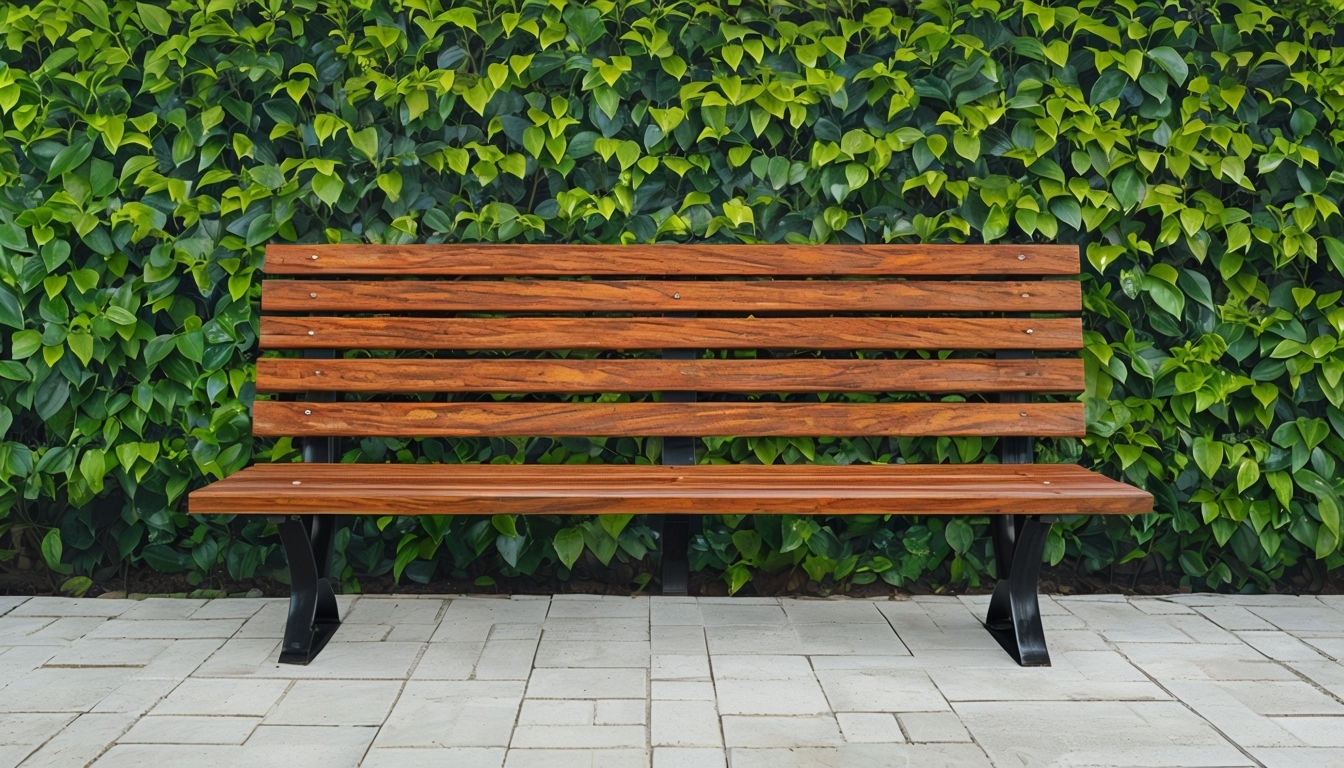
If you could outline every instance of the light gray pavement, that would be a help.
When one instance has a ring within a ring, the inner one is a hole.
[[[1042,599],[1054,667],[1019,669],[978,624],[987,598],[927,597],[893,600],[612,597],[341,597],[344,624],[316,662],[306,668],[275,663],[287,602],[273,599],[124,600],[0,597],[0,766],[190,767],[195,766],[532,768],[692,768],[1081,766],[1344,766],[1344,597],[1193,595],[1159,598],[1057,597]]]

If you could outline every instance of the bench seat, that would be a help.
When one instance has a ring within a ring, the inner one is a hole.
[[[1045,515],[1136,514],[1152,510],[1149,494],[1075,465],[1035,464],[916,465],[500,465],[423,464],[291,464],[253,465],[193,495],[193,512],[281,515],[300,514],[366,514],[389,515],[448,514],[788,514],[821,515],[875,514],[968,515],[1012,514],[1027,509]]]

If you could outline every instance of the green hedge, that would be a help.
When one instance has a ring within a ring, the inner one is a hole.
[[[11,568],[46,563],[74,592],[134,564],[185,573],[192,583],[283,568],[265,523],[192,519],[183,512],[185,491],[253,459],[290,456],[289,444],[253,446],[249,426],[257,273],[266,241],[1054,241],[1084,245],[1090,436],[1046,448],[1154,491],[1158,513],[1136,519],[1074,520],[1055,527],[1048,557],[1090,569],[1156,570],[1200,588],[1268,587],[1319,576],[1342,562],[1339,463],[1344,456],[1344,224],[1341,219],[1344,71],[1337,7],[1320,3],[976,0],[953,2],[602,0],[343,0],[290,2],[77,0],[0,6],[0,438],[0,545]],[[983,522],[712,518],[696,542],[697,566],[722,571],[734,590],[765,573],[828,583],[978,581],[991,567]],[[637,521],[364,519],[340,540],[345,580],[394,570],[398,576],[521,574],[594,562],[646,563],[654,533]],[[724,440],[706,446],[711,459],[879,461],[901,452],[939,460],[977,460],[988,446],[977,441],[812,443]],[[423,447],[369,440],[350,448],[351,457],[518,456],[576,462],[604,449],[640,455],[640,446],[572,442]]]

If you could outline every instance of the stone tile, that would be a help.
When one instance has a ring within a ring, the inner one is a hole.
[[[152,744],[116,744],[91,764],[91,768],[143,768],[147,766],[171,766],[175,768],[219,768],[223,766],[243,765],[242,747],[235,745],[174,745]],[[259,768],[282,765],[280,762],[263,761],[251,763]],[[254,756],[252,760],[259,760],[262,756]]]
[[[1017,666],[1002,652],[994,665],[948,665],[945,657],[935,655],[927,667],[928,673],[946,698],[951,701],[1152,701],[1169,700],[1170,696],[1117,654],[1112,652],[1076,652],[1053,655],[1054,666],[1027,668]]]
[[[945,711],[950,708],[948,702],[926,672],[921,670],[899,670],[861,669],[857,670],[818,670],[817,675],[831,708],[837,712]]]
[[[40,668],[25,673],[0,690],[0,712],[21,713],[87,712],[94,708],[102,699],[130,679],[134,671],[123,668]]]
[[[653,654],[650,660],[650,674],[652,680],[708,680],[710,676],[710,657],[705,654]]]
[[[455,641],[429,643],[421,655],[411,675],[413,679],[467,680],[473,677],[478,659],[485,646],[484,640],[459,642]]]
[[[517,720],[519,725],[593,725],[596,718],[596,701],[588,700],[536,699],[524,699]]]
[[[928,745],[902,744],[845,744],[837,747],[799,748],[735,748],[730,751],[730,765],[734,768],[890,768],[894,766],[909,766],[921,768],[991,768],[991,763],[980,748],[973,744],[950,744]]]
[[[283,768],[290,766],[358,766],[379,730],[371,727],[263,726],[258,727],[251,738],[240,748],[238,765],[257,766],[271,765]]]
[[[0,621],[0,645],[17,646],[30,645],[53,646],[66,646],[94,631],[108,620],[100,617],[53,617],[36,616],[32,617],[17,617]]]
[[[652,768],[727,768],[727,756],[723,749],[715,748],[655,747],[653,751],[653,759]]]
[[[636,749],[618,749],[509,749],[503,768],[648,768],[649,760],[646,750],[642,748]]]
[[[710,660],[714,678],[718,680],[783,680],[798,679],[812,681],[814,676],[810,660],[804,655],[733,655],[725,654],[712,656]]]
[[[1199,613],[1226,630],[1234,631],[1257,630],[1274,630],[1274,626],[1247,608],[1239,605],[1216,605],[1214,606],[1202,606],[1195,608]]]
[[[518,749],[603,749],[623,747],[644,748],[647,741],[646,729],[641,725],[519,725],[514,728],[510,745],[511,750]]]
[[[122,684],[98,702],[93,709],[94,713],[122,715],[140,717],[155,707],[181,683],[181,677],[165,678],[152,678],[138,677]]]
[[[523,683],[510,681],[413,681],[408,682],[374,743],[377,747],[507,747],[523,696]]]
[[[251,716],[260,717],[266,716],[289,688],[290,682],[286,680],[232,679],[206,679],[192,678],[184,681],[157,706],[150,711],[152,715]]]
[[[1312,662],[1325,660],[1324,656],[1315,648],[1305,643],[1287,632],[1277,631],[1263,632],[1253,631],[1235,633],[1241,640],[1270,659],[1283,662]]]
[[[955,712],[900,712],[897,717],[908,740],[913,743],[953,743],[968,742],[972,740],[970,735]]]
[[[722,747],[724,742],[716,703],[711,700],[656,700],[651,703],[650,720],[650,738],[653,747]]]
[[[572,595],[556,595],[552,597],[547,620],[570,618],[589,620],[613,618],[634,618],[647,620],[650,614],[650,598],[646,596],[618,597],[570,594]]]
[[[106,620],[86,635],[93,638],[168,639],[211,638],[229,638],[239,631],[244,622],[240,619],[128,619],[124,617]]]
[[[283,637],[288,611],[288,601],[265,602],[250,618],[245,620],[241,628],[232,636],[236,638],[274,639],[278,641]]]
[[[625,699],[599,700],[595,702],[594,724],[601,725],[646,725],[648,721],[648,711],[649,705],[647,700]]]
[[[391,596],[363,596],[354,602],[348,613],[343,614],[342,626],[353,624],[397,625],[404,624],[424,624],[435,625],[439,624],[450,601],[443,599]]]
[[[4,616],[11,611],[27,602],[30,598],[26,596],[0,596],[0,616]]]
[[[1295,635],[1298,639],[1328,658],[1336,661],[1344,660],[1344,635],[1318,635],[1311,633],[1302,633]]]
[[[1263,654],[1245,645],[1218,646],[1214,647],[1187,643],[1177,644],[1120,644],[1119,649],[1131,662],[1149,675],[1160,680],[1295,680],[1296,676],[1283,665],[1266,659]]]
[[[126,734],[117,740],[119,744],[157,744],[242,745],[261,722],[260,717],[243,717],[208,715],[188,716],[151,716],[140,718]]]
[[[1195,609],[1190,606],[1159,597],[1134,597],[1127,601],[1137,609],[1149,615],[1187,615],[1195,613]]]
[[[1273,718],[1276,724],[1296,737],[1301,743],[1314,748],[1319,747],[1344,748],[1344,717],[1336,716],[1301,716]]]
[[[716,697],[715,687],[713,683],[705,681],[651,681],[651,697],[653,701],[667,700],[674,701],[714,701]]]
[[[742,747],[791,747],[798,748],[836,746],[844,742],[835,716],[827,714],[814,716],[749,716],[725,715],[722,720],[724,744],[729,748]]]
[[[1344,749],[1332,748],[1253,748],[1247,751],[1265,768],[1316,768],[1344,766]]]
[[[646,669],[623,668],[611,669],[583,669],[544,668],[534,670],[527,686],[527,698],[569,699],[597,699],[646,698],[649,690]]]
[[[503,747],[491,748],[465,747],[455,748],[423,748],[419,747],[397,748],[385,748],[375,747],[370,750],[359,768],[443,768],[447,766],[454,768],[502,768],[507,750]]]
[[[1344,699],[1344,667],[1337,662],[1331,661],[1310,661],[1306,662],[1291,662],[1286,665],[1313,684],[1328,692],[1338,699]]]
[[[347,642],[342,639],[343,626],[314,662],[305,666],[278,663],[279,643],[266,640],[233,640],[226,644],[201,666],[196,676],[205,677],[219,676],[294,679],[403,679],[409,676],[424,646],[420,643],[380,642]]]
[[[1292,632],[1303,631],[1340,632],[1344,625],[1344,612],[1331,608],[1309,596],[1288,600],[1285,604],[1270,606],[1250,606],[1248,610],[1282,630]]]
[[[269,605],[277,605],[284,606],[287,611],[288,600],[281,598],[221,598],[209,600],[189,615],[194,619],[247,619],[252,617]]]
[[[88,639],[60,650],[46,663],[46,667],[143,667],[171,646],[173,641],[165,639],[137,640],[124,639]]]
[[[66,713],[40,713],[18,712],[4,716],[4,728],[0,732],[0,745],[26,745],[34,749],[43,744],[74,720],[77,715]]]
[[[900,724],[894,714],[883,712],[838,712],[835,716],[845,741],[849,743],[900,743],[905,741]]]
[[[885,622],[880,624],[862,623],[849,625],[841,624],[801,623],[793,625],[805,653],[812,655],[846,655],[850,654],[899,655],[911,653],[893,630]]]
[[[442,626],[448,626],[464,623],[482,623],[493,624],[502,623],[543,624],[550,607],[551,598],[542,596],[524,596],[486,597],[465,597],[452,599],[443,617]]]
[[[540,638],[534,636],[527,639],[491,639],[486,643],[477,659],[474,675],[476,679],[487,680],[528,680],[530,668],[533,663]]]
[[[788,598],[780,601],[781,606],[790,621],[796,624],[835,624],[849,626],[860,624],[877,624],[889,626],[885,617],[878,609],[875,601],[863,599],[835,598],[818,599]]]
[[[647,618],[626,618],[620,617],[595,619],[567,617],[548,619],[543,626],[546,636],[558,639],[567,639],[575,641],[650,641],[650,626]]]
[[[699,602],[694,598],[652,596],[650,604],[650,622],[655,627],[678,626],[690,626],[701,627],[705,623],[700,610]]]
[[[42,597],[38,596],[26,599],[6,613],[6,618],[17,616],[73,617],[78,616],[111,618],[120,615],[135,605],[135,601],[91,598],[76,598]]]
[[[1032,766],[1063,765],[1092,766],[1131,766],[1189,768],[1249,766],[1252,762],[1207,723],[1177,702],[1035,702],[1029,705],[1013,702],[966,702],[953,705],[967,729],[996,765]]]
[[[685,654],[689,653],[698,654],[707,654],[707,643],[703,627],[696,626],[663,625],[655,626],[651,634],[650,643],[651,652],[655,654]]]
[[[384,723],[404,684],[399,680],[298,680],[293,683],[275,708],[265,718],[264,725],[361,726],[376,726]]]
[[[780,625],[785,623],[788,617],[778,602],[773,600],[768,602],[746,603],[701,601],[700,609],[706,627],[718,627],[748,625]]]
[[[106,750],[135,723],[137,716],[130,714],[112,713],[106,714],[91,713],[81,715],[67,725],[20,764],[22,768],[65,768],[88,765]],[[3,761],[3,747],[0,747],[0,761]]]
[[[718,680],[715,685],[721,715],[823,715],[831,713],[831,709],[819,684],[812,680],[790,679],[786,680]]]
[[[705,631],[706,642],[711,654],[790,654],[801,655],[805,649],[793,625],[767,625],[722,625],[706,626]]]
[[[207,601],[203,599],[175,598],[156,598],[152,597],[137,601],[133,601],[130,607],[120,614],[120,618],[139,620],[177,620],[189,618],[199,609],[203,607]]]
[[[542,638],[536,649],[534,665],[538,667],[572,667],[576,668],[595,667],[611,668],[628,667],[648,668],[650,664],[650,645],[648,641],[600,641],[572,640],[563,635],[557,637],[547,633]]]
[[[280,639],[260,638],[233,638],[225,641],[201,666],[194,675],[198,677],[242,677],[254,675],[259,668],[268,665],[275,665],[278,658]]]

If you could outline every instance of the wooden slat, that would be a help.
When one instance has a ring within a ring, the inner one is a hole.
[[[638,350],[673,348],[710,349],[743,349],[758,348],[830,350],[851,349],[1077,350],[1082,346],[1081,319],[1073,318],[805,318],[442,318],[376,317],[369,318],[289,317],[269,316],[261,318],[261,345],[263,349],[321,349],[325,348],[501,350],[543,349]]]
[[[1073,465],[1033,465],[693,466],[689,467],[617,465],[602,466],[266,464],[251,467],[189,494],[192,513],[280,514],[329,513],[372,514],[601,514],[605,513],[848,514],[1140,514],[1152,511],[1152,495]]]
[[[695,281],[590,281],[525,279],[502,281],[460,280],[446,281],[266,280],[262,297],[263,311],[308,312],[714,312],[719,311],[748,313],[781,312],[1077,312],[1081,307],[1081,287],[1077,281],[877,281],[867,280]]]
[[[648,402],[620,403],[436,402],[302,402],[256,401],[253,411],[253,432],[261,436],[404,436],[427,437],[527,436],[781,436],[936,435],[959,436],[1081,436],[1086,433],[1082,403],[981,404],[977,403],[790,403]]]
[[[807,245],[677,244],[665,243],[649,245],[536,244],[340,245],[268,245],[264,268],[268,275],[308,275],[331,274],[362,275],[766,275],[1077,275],[1080,263],[1078,247],[1067,245]]]
[[[731,392],[872,392],[895,391],[946,393],[1025,392],[1056,393],[1081,391],[1084,383],[1083,361],[1076,359],[839,360],[814,358],[745,360],[577,359],[346,359],[328,360],[264,358],[257,361],[257,391],[290,393],[310,391],[411,393],[416,392],[577,393],[672,391]]]

